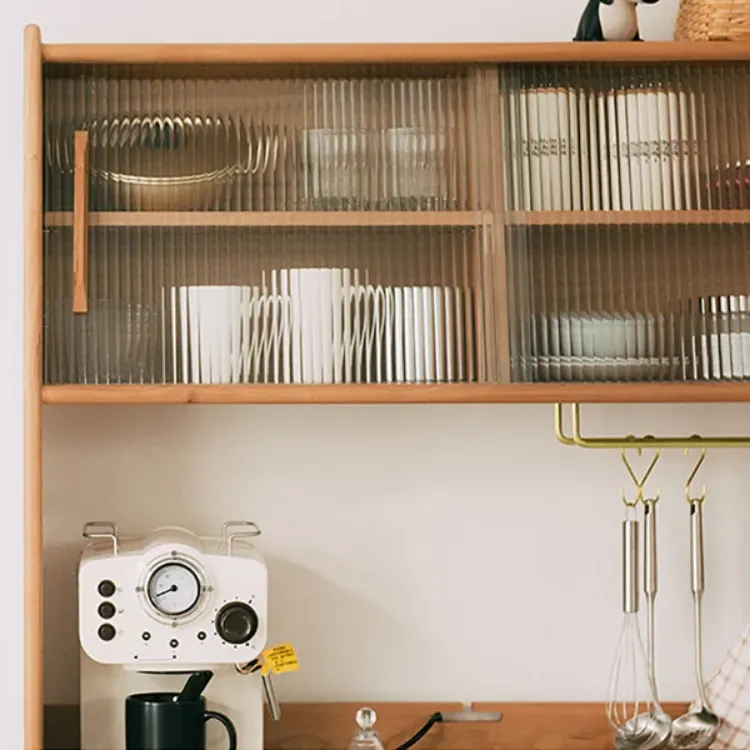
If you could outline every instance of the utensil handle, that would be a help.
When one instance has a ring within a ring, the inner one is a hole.
[[[700,700],[704,708],[708,710],[710,705],[705,691],[705,683],[702,666],[702,599],[704,591],[704,560],[703,537],[703,504],[702,500],[691,502],[690,508],[691,518],[691,586],[694,603],[694,628],[695,674]]]
[[[645,500],[644,507],[644,590],[646,595],[647,615],[647,653],[649,673],[649,679],[654,697],[658,700],[655,676],[655,600],[658,589],[656,527],[656,499]]]
[[[88,211],[89,171],[88,165],[89,157],[89,131],[76,131],[74,137],[74,200],[73,223],[73,278],[72,282],[73,296],[73,313],[88,313]]]
[[[657,553],[656,502],[652,500],[646,500],[644,507],[644,590],[647,595],[655,595],[658,591]]]
[[[236,729],[233,723],[225,714],[214,711],[205,711],[204,716],[204,723],[212,719],[219,721],[223,725],[227,732],[228,736],[228,750],[237,750],[237,736]]]
[[[622,524],[623,586],[623,612],[627,614],[639,612],[638,568],[638,559],[639,545],[638,540],[639,522],[635,520],[625,520]]]
[[[704,563],[703,540],[703,518],[702,501],[691,503],[690,508],[691,520],[691,589],[693,594],[700,595],[704,593]]]

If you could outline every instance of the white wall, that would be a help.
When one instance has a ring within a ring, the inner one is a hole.
[[[3,744],[10,749],[21,748],[23,735],[22,652],[23,624],[22,543],[22,413],[21,406],[22,384],[22,252],[22,193],[22,156],[21,145],[22,123],[22,9],[14,4],[3,4],[0,25],[0,100],[4,109],[0,121],[0,256],[3,262],[0,277],[0,398],[0,483],[3,542],[0,546],[0,566],[4,578],[3,615],[0,619],[0,642],[6,645],[3,654],[4,683],[0,691],[0,725],[3,729]]]
[[[250,517],[260,523],[272,581],[272,638],[295,641],[304,670],[279,682],[282,699],[602,699],[619,623],[619,487],[625,477],[616,455],[565,448],[553,440],[551,407],[393,407],[270,407],[48,408],[45,412],[47,588],[46,698],[51,702],[76,701],[75,566],[81,523],[90,518],[112,517],[128,532],[175,521],[209,533],[225,518]],[[40,23],[46,41],[245,41],[558,40],[572,37],[583,0],[436,3],[426,1],[249,3],[245,0],[192,5],[133,0],[116,16],[94,0],[27,0],[24,20]],[[4,115],[2,202],[6,265],[0,280],[0,344],[6,354],[0,376],[3,409],[6,545],[0,549],[0,563],[18,571],[20,562],[20,387],[20,195],[20,18],[2,28],[3,82],[13,93]],[[709,492],[706,519],[708,538],[707,663],[715,664],[750,614],[743,536],[749,523],[745,488],[750,475],[744,453],[711,454],[704,473]],[[661,519],[660,668],[664,696],[679,699],[691,695],[686,506],[680,490],[689,464],[674,453],[664,458],[655,476],[664,496]],[[750,407],[593,407],[585,412],[591,431],[746,432]],[[670,38],[677,3],[666,0],[641,12],[644,37]],[[19,692],[0,702],[4,731],[20,738]],[[22,632],[19,614],[10,606],[0,622],[0,639],[13,644]],[[14,603],[21,603],[20,573],[9,584]],[[20,676],[20,651],[10,648],[10,667]]]
[[[268,558],[271,584],[271,638],[297,644],[304,670],[278,682],[283,699],[602,699],[621,619],[619,580],[620,486],[626,478],[617,454],[565,448],[553,438],[552,407],[497,406],[279,407],[48,408],[46,413],[47,632],[48,700],[75,700],[75,566],[81,525],[87,518],[115,518],[125,530],[176,522],[205,533],[215,531],[222,519],[252,517],[265,532],[260,546]],[[748,513],[745,490],[750,474],[741,452],[710,455],[703,476],[710,493],[706,508],[708,593],[706,599],[707,664],[716,664],[750,614],[743,535],[747,535]],[[691,694],[688,553],[688,507],[681,490],[691,462],[679,453],[665,456],[654,477],[663,494],[660,519],[661,569],[660,662],[664,697],[685,698]],[[747,430],[750,407],[594,407],[583,411],[587,429],[718,433]]]

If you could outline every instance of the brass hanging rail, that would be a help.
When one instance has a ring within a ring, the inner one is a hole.
[[[584,437],[581,433],[580,404],[576,403],[571,404],[571,435],[566,434],[563,416],[563,403],[555,403],[555,429],[557,440],[566,445],[587,448],[621,449],[634,448],[680,448],[684,449],[693,448],[735,448],[750,447],[750,437],[744,436],[728,436],[704,437],[699,435],[664,437],[649,435],[640,436],[629,435],[621,437]]]

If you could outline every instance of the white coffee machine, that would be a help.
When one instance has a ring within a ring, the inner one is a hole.
[[[254,667],[266,644],[267,612],[267,569],[261,556],[247,540],[261,532],[252,522],[226,522],[220,537],[199,537],[182,528],[161,528],[144,537],[120,537],[114,522],[89,522],[82,533],[89,541],[81,556],[78,575],[79,597],[79,636],[81,647],[81,750],[120,750],[125,747],[124,698],[133,693],[162,691],[179,692],[191,671],[210,669],[216,674],[205,694],[210,707],[229,715],[238,730],[238,750],[263,750],[263,686],[274,716],[279,713],[268,675],[262,682]],[[215,746],[209,732],[208,747]],[[222,728],[214,728],[219,738]]]

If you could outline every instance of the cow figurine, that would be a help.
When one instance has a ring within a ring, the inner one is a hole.
[[[638,29],[636,7],[641,1],[652,5],[659,0],[589,0],[580,19],[574,41],[641,41]]]

